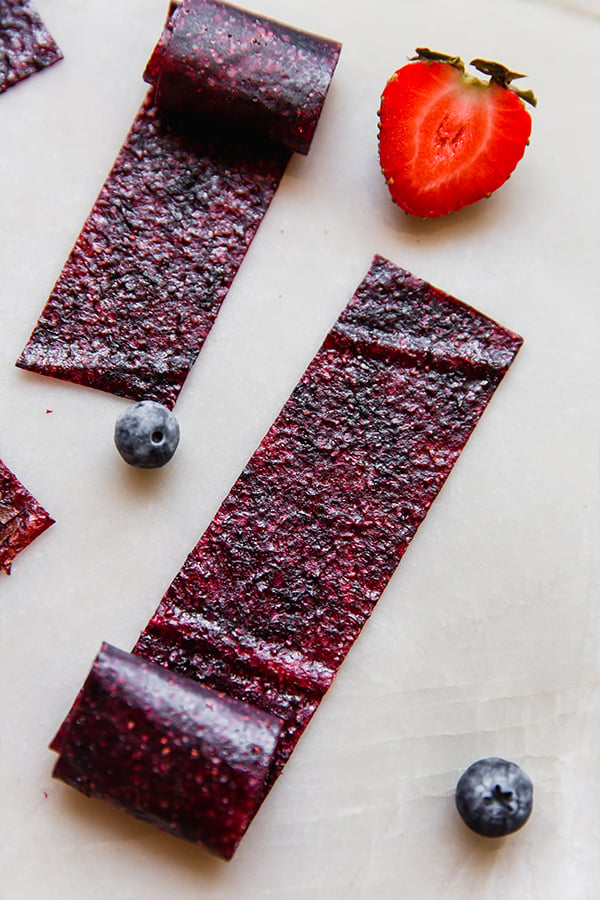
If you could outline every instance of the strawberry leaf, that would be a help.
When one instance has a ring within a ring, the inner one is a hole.
[[[410,57],[410,61],[443,62],[448,64],[464,72],[465,68],[465,64],[461,57],[457,56],[453,56],[434,51],[424,47],[419,47],[415,49],[416,56]]]
[[[495,82],[504,88],[510,90],[526,102],[535,107],[537,104],[537,99],[532,90],[522,90],[515,88],[512,84],[513,80],[527,77],[526,75],[509,70],[506,66],[497,62],[476,58],[469,63],[479,71],[490,76],[491,80]]]

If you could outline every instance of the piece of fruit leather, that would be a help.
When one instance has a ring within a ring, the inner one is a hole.
[[[72,711],[69,727],[60,732],[59,756],[52,774],[87,795],[99,798],[174,835],[202,845],[228,860],[263,798],[282,722],[268,713],[232,699],[105,643],[94,663]]]
[[[9,574],[14,557],[26,547],[55,521],[0,459],[0,570]]]
[[[150,80],[157,82],[142,107],[23,352],[15,364],[22,368],[103,390],[134,400],[151,399],[172,408],[285,171],[293,142],[307,150],[339,52],[339,44],[280,26],[221,3],[188,0],[183,7],[174,7],[163,36],[148,66]],[[165,98],[187,97],[191,88],[189,72],[197,60],[200,73],[192,88],[209,92],[211,112],[165,109]],[[272,138],[247,125],[240,110],[256,109],[253,127],[266,118]],[[289,95],[276,91],[277,78],[287,85],[287,66],[292,67],[290,55],[296,57],[293,68],[296,79]],[[311,100],[292,128],[293,99],[310,93]],[[217,71],[228,73],[222,94],[211,89]],[[263,96],[278,99],[270,114],[263,113]],[[237,85],[239,104],[232,99]],[[288,56],[279,59],[284,45]],[[249,85],[242,76],[247,68]],[[226,21],[228,32],[219,32]]]
[[[212,114],[253,128],[299,153],[308,153],[341,48],[339,44],[214,0],[186,0],[172,15],[144,73],[145,80],[156,86],[157,104],[173,113],[188,116]]]
[[[370,270],[194,550],[190,554],[132,652],[202,685],[264,710],[284,721],[267,779],[269,787],[275,780],[375,605],[497,387],[521,346],[522,339],[472,308],[378,256]],[[71,715],[62,728],[70,728]]]
[[[0,0],[0,93],[22,80],[62,59],[62,53],[45,26],[40,16],[27,0]]]
[[[378,256],[293,393],[169,589],[134,650],[189,677],[269,710],[286,722],[273,774],[280,770],[369,615],[523,340],[477,311]]]

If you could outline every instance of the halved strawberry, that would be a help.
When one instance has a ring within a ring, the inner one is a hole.
[[[519,91],[510,84],[516,78],[524,77],[497,63],[478,59],[471,62],[472,66],[491,77],[485,82],[466,72],[462,59],[418,48],[416,57],[393,74],[383,91],[379,113],[379,149],[381,166],[393,199],[405,212],[422,217],[439,217],[488,196],[506,181],[523,155],[531,132],[531,118],[523,102],[537,104],[532,91]]]

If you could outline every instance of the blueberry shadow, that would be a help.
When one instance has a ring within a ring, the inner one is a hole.
[[[120,496],[127,495],[132,501],[137,503],[149,500],[158,501],[163,493],[169,491],[177,472],[177,461],[175,457],[163,467],[152,469],[143,469],[134,467],[125,462],[120,456],[115,447],[113,457],[111,461],[110,483]]]

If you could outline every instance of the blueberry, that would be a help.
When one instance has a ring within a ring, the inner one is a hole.
[[[468,767],[459,780],[456,787],[455,800],[458,811],[466,825],[478,834],[488,837],[499,837],[513,833],[523,826],[531,815],[533,789],[532,782],[519,766],[501,758],[493,757],[478,760]]]
[[[180,433],[179,425],[173,413],[161,404],[150,400],[146,400],[137,403],[125,410],[117,419],[114,438],[117,449],[125,461],[133,466],[143,468],[156,468],[165,465],[172,457],[179,443]]]

